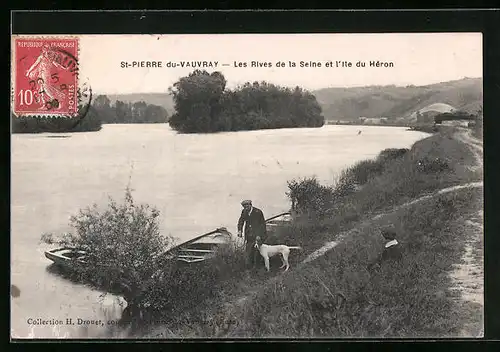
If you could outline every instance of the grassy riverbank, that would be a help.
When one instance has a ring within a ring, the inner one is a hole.
[[[339,185],[321,186],[319,211],[297,219],[290,227],[280,229],[268,242],[302,246],[304,251],[291,253],[291,271],[282,274],[275,262],[271,262],[272,272],[245,272],[243,260],[236,249],[228,248],[210,265],[172,269],[163,296],[170,301],[167,307],[150,319],[163,322],[134,331],[135,337],[163,338],[230,337],[391,337],[457,336],[469,317],[461,310],[450,274],[463,255],[467,229],[464,221],[482,209],[482,187],[462,188],[439,194],[438,190],[482,180],[482,171],[473,167],[478,161],[467,144],[455,136],[456,130],[443,130],[438,133],[416,143],[402,156],[387,158],[382,154],[375,160],[358,163],[344,172],[341,178],[354,180],[358,186],[356,191],[339,196]],[[404,251],[403,259],[396,264],[368,270],[368,265],[382,252],[384,242],[378,229],[388,225],[394,226]],[[338,246],[306,264],[299,264],[328,241],[338,241]],[[424,158],[441,160],[446,167],[423,170],[417,163]],[[123,332],[115,329],[107,332],[108,336],[123,336]]]

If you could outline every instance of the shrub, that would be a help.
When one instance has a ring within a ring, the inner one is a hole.
[[[362,160],[342,172],[335,187],[336,195],[343,196],[348,194],[357,189],[357,187],[366,184],[371,179],[383,173],[390,161],[401,158],[408,153],[409,149],[405,148],[389,148],[380,152],[377,158],[373,160]]]
[[[417,169],[421,172],[430,173],[437,172],[441,172],[446,170],[450,170],[450,167],[448,162],[439,158],[423,158],[417,162]]]
[[[378,160],[382,161],[383,160],[390,160],[397,159],[404,156],[405,154],[409,152],[409,148],[387,148],[389,149],[382,150],[378,156]]]
[[[333,201],[334,197],[334,193],[331,187],[321,185],[315,176],[310,178],[305,178],[301,180],[292,180],[287,182],[289,190],[286,194],[292,202],[292,210],[297,212],[300,214],[306,214],[312,217],[323,215],[325,211]]]
[[[381,174],[384,169],[384,163],[378,160],[363,160],[358,162],[353,166],[347,169],[343,176],[341,184],[350,184],[354,183],[360,185],[365,184],[368,180],[376,175]]]
[[[148,205],[134,203],[130,188],[126,188],[124,203],[119,204],[111,197],[107,209],[100,211],[96,205],[80,210],[78,214],[71,217],[70,222],[75,232],[67,234],[59,243],[84,250],[86,254],[85,260],[87,264],[74,267],[80,280],[111,289],[117,288],[127,302],[129,306],[142,306],[141,299],[146,291],[155,289],[155,283],[160,256],[172,242],[170,238],[165,237],[160,234],[158,221],[159,211]],[[43,241],[54,242],[52,236],[44,235]]]

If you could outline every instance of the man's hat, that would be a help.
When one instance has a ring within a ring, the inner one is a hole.
[[[243,200],[241,203],[242,206],[247,205],[252,205],[252,201],[250,200]]]

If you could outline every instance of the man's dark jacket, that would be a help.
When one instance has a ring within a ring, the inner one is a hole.
[[[397,260],[401,259],[402,255],[401,246],[398,242],[398,244],[385,248],[381,256],[380,262],[386,261],[389,260]]]
[[[263,213],[260,209],[253,207],[249,216],[247,210],[243,209],[237,225],[238,231],[242,231],[245,225],[245,238],[247,241],[255,240],[258,235],[264,240],[266,237],[266,226],[265,219]]]

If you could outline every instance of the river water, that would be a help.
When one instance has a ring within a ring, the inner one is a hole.
[[[115,303],[118,298],[108,295],[102,301],[100,293],[82,285],[72,283],[49,270],[50,261],[44,257],[44,251],[52,247],[40,242],[41,234],[69,231],[69,217],[82,208],[95,203],[99,206],[106,206],[109,196],[122,201],[125,187],[130,182],[135,200],[156,206],[161,212],[161,231],[183,241],[221,226],[225,226],[234,233],[242,199],[252,199],[255,206],[263,210],[266,217],[288,210],[290,205],[285,193],[287,189],[286,180],[316,175],[322,183],[331,183],[342,169],[360,160],[375,157],[382,149],[408,147],[427,134],[396,127],[353,126],[338,126],[328,125],[321,128],[288,129],[210,134],[178,135],[166,125],[106,125],[98,132],[66,134],[66,138],[51,138],[52,134],[12,135],[11,222],[11,283],[20,288],[20,296],[11,299],[11,337],[30,338],[92,337],[97,335],[102,326],[93,324],[83,333],[77,319],[92,320],[119,318],[120,310]],[[44,324],[34,324],[36,319],[44,320]],[[65,324],[69,317],[75,325]]]

